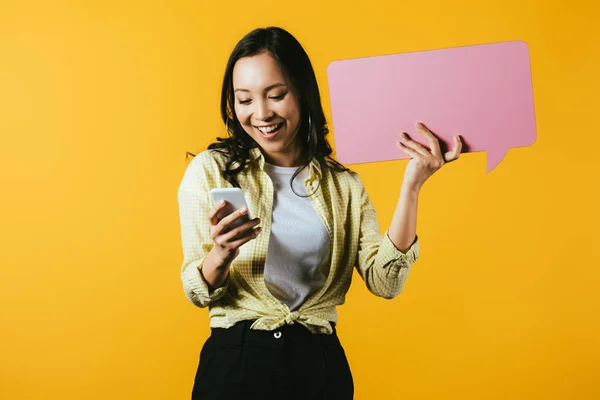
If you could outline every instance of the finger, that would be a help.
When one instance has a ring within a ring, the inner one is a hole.
[[[454,137],[454,146],[452,150],[448,152],[445,153],[444,158],[446,162],[451,162],[459,158],[462,148],[462,141],[459,134]]]
[[[431,151],[435,157],[442,161],[442,155],[440,146],[438,138],[422,123],[417,123],[417,127],[420,133],[425,136],[428,141],[430,145]]]
[[[427,157],[431,157],[432,155],[429,150],[426,147],[419,143],[411,139],[410,138],[405,132],[401,132],[401,136],[404,141],[402,144],[408,147],[417,152],[423,156]]]
[[[217,225],[219,221],[218,216],[218,212],[222,210],[225,206],[227,201],[223,200],[217,204],[210,212],[208,215],[208,218],[212,226],[213,225]]]
[[[242,246],[244,244],[256,238],[262,231],[262,227],[258,227],[258,228],[251,230],[247,235],[242,238],[231,243],[231,244],[234,248],[238,248]]]
[[[222,231],[224,231],[232,222],[241,217],[242,217],[246,216],[248,212],[247,208],[243,207],[245,208],[238,209],[225,217],[219,221],[218,225],[218,229]]]
[[[414,150],[411,148],[410,148],[401,142],[397,142],[397,146],[412,158],[416,158],[423,157],[423,155],[415,150]]]
[[[259,217],[244,223],[238,227],[235,228],[223,235],[224,242],[233,242],[236,238],[240,238],[244,237],[251,232],[253,228],[261,222]]]

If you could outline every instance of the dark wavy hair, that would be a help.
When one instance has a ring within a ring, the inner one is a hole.
[[[241,58],[268,52],[277,62],[286,76],[290,81],[299,97],[300,107],[300,124],[297,136],[298,142],[303,144],[306,163],[296,171],[290,180],[290,186],[298,174],[307,167],[312,159],[317,159],[323,169],[328,167],[338,171],[345,171],[349,170],[331,156],[332,150],[325,136],[329,133],[325,116],[322,107],[319,88],[313,68],[308,55],[296,38],[284,29],[277,27],[258,28],[246,35],[237,43],[228,60],[223,80],[221,98],[221,115],[227,129],[229,137],[217,137],[217,141],[207,147],[218,151],[226,156],[226,168],[222,173],[224,178],[235,187],[239,187],[236,177],[244,168],[249,160],[249,151],[259,145],[244,131],[235,113],[233,83],[233,70],[236,62]]]

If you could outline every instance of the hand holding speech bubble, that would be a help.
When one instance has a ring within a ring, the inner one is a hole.
[[[344,164],[354,164],[410,158],[396,146],[402,131],[407,132],[412,139],[428,147],[427,141],[417,130],[415,124],[421,121],[438,137],[443,150],[453,149],[453,136],[460,134],[463,142],[463,152],[487,151],[487,173],[498,165],[510,148],[529,146],[536,141],[536,130],[528,45],[520,40],[498,43],[334,61],[327,68],[333,128],[337,159]]]

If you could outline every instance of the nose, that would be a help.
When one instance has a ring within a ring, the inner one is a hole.
[[[257,104],[255,111],[255,117],[260,120],[266,120],[270,118],[273,114],[273,113],[269,106],[268,102],[263,101],[259,101],[255,104]]]

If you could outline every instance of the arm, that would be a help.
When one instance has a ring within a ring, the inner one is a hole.
[[[412,157],[406,169],[398,202],[390,226],[385,235],[381,238],[374,209],[364,189],[362,194],[361,219],[358,255],[356,266],[358,270],[370,291],[379,297],[390,298],[396,297],[402,290],[405,280],[412,265],[419,256],[420,243],[416,233],[416,229],[419,192],[427,179],[446,163],[458,159],[462,147],[462,143],[459,136],[455,136],[455,146],[453,150],[442,155],[437,138],[423,124],[418,124],[418,129],[429,141],[432,151],[412,140],[404,132],[402,138],[405,143],[398,142],[398,146]]]
[[[416,237],[416,231],[418,196],[421,189],[428,179],[445,164],[458,159],[462,148],[462,142],[457,134],[454,138],[455,142],[453,150],[442,155],[439,141],[431,131],[422,124],[418,123],[417,127],[422,134],[429,142],[430,149],[410,139],[406,133],[402,133],[402,142],[398,142],[398,146],[411,157],[406,169],[402,185],[401,194],[389,230],[390,237],[398,249],[405,251]]]
[[[412,265],[417,259],[419,254],[419,242],[415,235],[411,238],[406,250],[400,251],[397,246],[392,240],[392,233],[389,229],[383,236],[380,232],[377,216],[366,190],[356,174],[357,179],[361,185],[358,248],[357,258],[355,264],[357,270],[364,281],[369,291],[379,297],[392,299],[402,292],[405,280]],[[401,195],[396,214],[403,217],[401,203],[403,197]]]
[[[225,201],[213,208],[209,193],[211,188],[217,185],[219,169],[214,160],[203,153],[191,162],[186,171],[178,191],[178,197],[180,212],[181,233],[184,258],[181,270],[181,277],[187,298],[194,304],[200,307],[205,307],[224,296],[228,287],[230,268],[234,260],[239,254],[239,248],[244,244],[256,238],[260,232],[260,228],[253,229],[261,221],[256,218],[245,223],[234,229],[227,231],[229,225],[244,214],[245,210],[239,210],[219,220],[218,214],[226,204]]]
[[[207,161],[203,154],[199,154],[189,164],[178,190],[178,197],[183,255],[183,261],[180,273],[185,294],[190,302],[201,308],[206,307],[212,302],[224,296],[228,282],[214,282],[218,280],[213,278],[212,287],[201,272],[204,261],[209,265],[214,267],[213,246],[208,223],[208,216],[211,208],[209,194],[208,177],[202,163]],[[215,283],[221,283],[217,289]]]
[[[416,239],[416,228],[419,190],[407,185],[403,185],[389,229],[387,233],[397,249],[403,253],[407,252]]]

